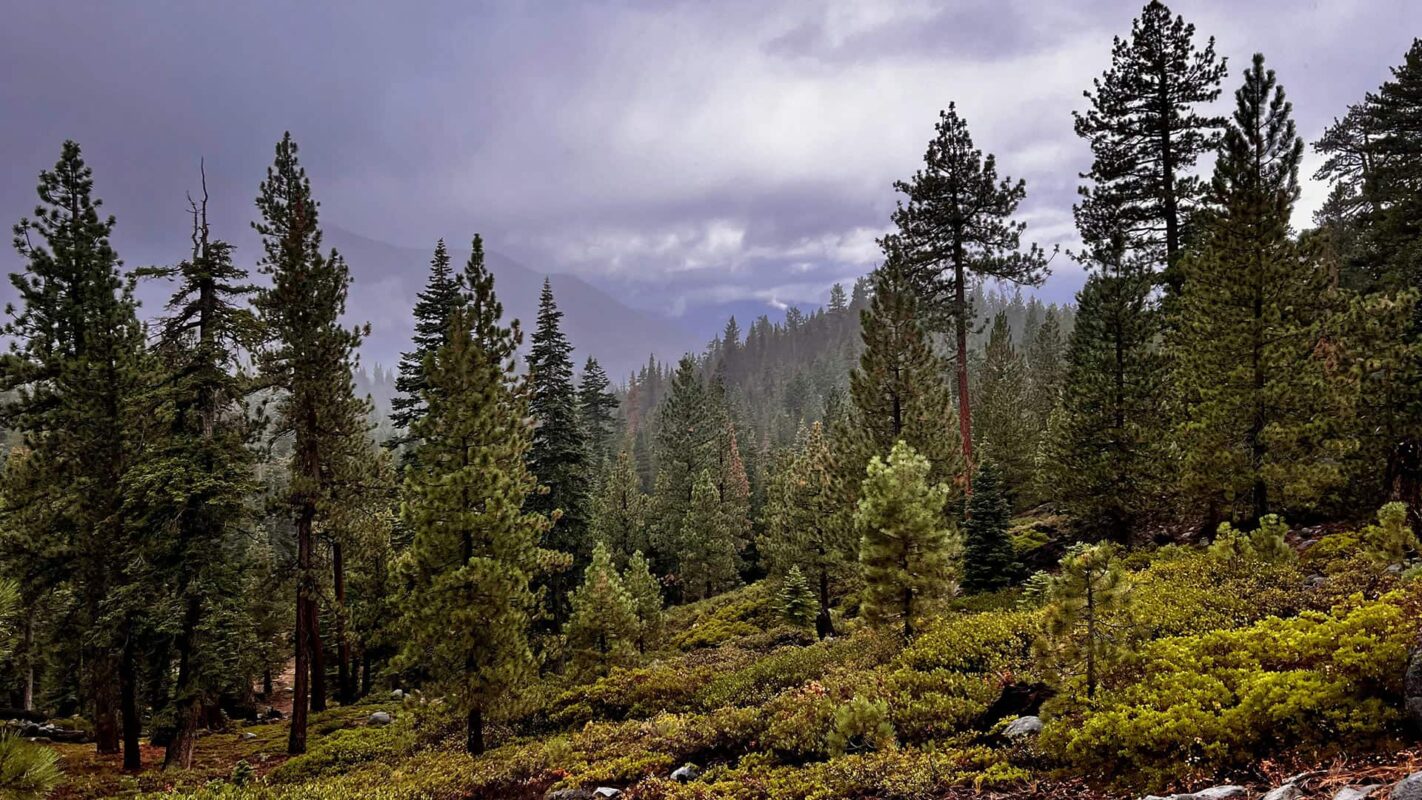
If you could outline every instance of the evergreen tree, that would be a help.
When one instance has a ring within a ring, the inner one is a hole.
[[[611,391],[610,382],[605,372],[596,359],[590,356],[585,362],[578,387],[578,399],[579,417],[587,442],[589,460],[594,462],[608,457],[611,453],[615,422],[615,414],[619,406],[616,395]]]
[[[915,291],[900,260],[892,258],[876,272],[874,294],[869,308],[861,314],[863,350],[858,369],[850,376],[850,394],[854,408],[852,427],[859,431],[854,452],[844,454],[856,483],[862,479],[862,468],[873,455],[886,455],[899,440],[903,439],[931,462],[934,481],[953,480],[963,462],[959,457],[959,443],[953,425],[953,406],[941,359],[934,352],[927,333],[919,322],[920,314]]]
[[[448,339],[450,316],[462,300],[459,278],[452,269],[450,257],[442,238],[436,245],[425,287],[417,296],[413,311],[414,331],[411,350],[401,355],[395,384],[396,394],[391,400],[390,422],[402,433],[392,441],[397,444],[406,444],[412,424],[424,414],[426,408],[422,396],[426,392],[425,363]]]
[[[257,344],[256,320],[240,302],[253,291],[245,270],[233,264],[231,245],[211,237],[207,216],[206,180],[201,201],[192,201],[192,256],[175,267],[152,272],[179,282],[168,304],[169,315],[158,323],[157,357],[164,380],[148,392],[143,402],[153,425],[142,465],[127,476],[125,487],[129,505],[148,532],[144,549],[145,579],[157,586],[170,586],[178,620],[162,625],[175,631],[176,682],[170,700],[174,727],[168,738],[164,767],[189,768],[202,714],[239,673],[235,654],[249,642],[242,605],[247,498],[256,488],[252,473],[253,455],[247,445],[252,433],[243,406],[252,384],[242,367],[243,356]]]
[[[545,279],[541,293],[537,322],[527,360],[531,388],[530,411],[534,426],[532,445],[528,453],[528,466],[545,490],[529,498],[529,511],[552,517],[554,523],[543,544],[547,548],[572,555],[575,564],[584,564],[590,553],[587,534],[588,472],[588,449],[580,419],[578,399],[573,380],[572,348],[561,328],[562,312],[557,309],[549,280]],[[558,574],[551,577],[548,584],[549,611],[555,625],[566,620],[569,575]]]
[[[1125,631],[1111,621],[1110,613],[1129,601],[1129,585],[1121,565],[1116,546],[1112,544],[1076,545],[1062,560],[1060,572],[1049,581],[1047,592],[1046,635],[1038,640],[1037,647],[1049,666],[1063,677],[1080,674],[1084,677],[1088,699],[1095,696],[1101,672],[1123,642]]]
[[[624,449],[614,462],[605,469],[599,490],[592,503],[591,537],[594,541],[606,544],[616,561],[624,561],[631,553],[645,551],[649,546],[647,526],[648,499],[642,491],[634,462],[629,453]]]
[[[405,480],[404,517],[415,535],[403,566],[407,592],[401,603],[403,642],[400,664],[426,677],[466,719],[466,749],[473,754],[483,753],[485,715],[501,708],[512,691],[533,676],[535,665],[528,638],[529,613],[537,601],[530,587],[538,557],[537,543],[549,526],[547,517],[524,510],[538,483],[524,464],[531,437],[526,421],[528,386],[516,375],[513,362],[520,339],[517,324],[505,328],[500,321],[501,307],[494,297],[492,276],[475,264],[469,284],[472,300],[452,316],[450,341],[428,362],[427,414],[414,424],[419,450]]]
[[[120,568],[125,555],[133,556],[134,532],[123,505],[122,485],[133,458],[134,401],[142,339],[130,286],[122,278],[120,261],[109,240],[115,219],[100,216],[101,201],[92,197],[93,178],[77,144],[66,140],[55,168],[40,173],[36,214],[15,226],[14,247],[25,262],[24,271],[10,275],[20,303],[4,329],[11,348],[0,360],[0,390],[13,394],[2,410],[5,427],[19,433],[28,455],[23,485],[11,484],[6,516],[24,515],[19,526],[41,540],[25,544],[30,596],[42,588],[67,587],[77,600],[68,637],[79,642],[80,693],[91,715],[99,753],[118,752],[121,698],[126,768],[138,768],[138,725],[133,647],[122,647],[133,609],[122,601]]]
[[[1057,313],[1049,310],[1044,319],[1027,341],[1025,356],[1027,374],[1028,394],[1026,405],[1033,420],[1033,425],[1039,433],[1046,429],[1048,418],[1058,404],[1066,370],[1066,341],[1062,334],[1061,324]]]
[[[638,619],[637,650],[645,653],[649,646],[654,646],[662,635],[664,603],[660,583],[651,572],[649,563],[641,551],[637,549],[628,559],[622,575],[623,583],[632,598]]]
[[[993,591],[1010,583],[1015,563],[1015,553],[1008,532],[1010,522],[1011,508],[1000,472],[993,461],[985,460],[979,466],[974,482],[974,492],[968,503],[964,525],[963,588],[970,592]]]
[[[715,468],[722,429],[713,421],[706,387],[702,383],[694,360],[688,355],[682,359],[672,376],[669,389],[657,412],[654,441],[656,473],[653,504],[654,548],[652,559],[655,568],[661,575],[676,569],[676,549],[696,482],[703,471]]]
[[[773,485],[766,503],[766,529],[759,542],[759,551],[774,573],[787,574],[792,570],[808,573],[817,583],[817,612],[815,618],[817,633],[821,639],[834,634],[830,608],[832,580],[855,560],[857,541],[852,524],[840,512],[840,498],[835,491],[835,466],[828,441],[819,422],[802,431],[796,447],[773,474]]]
[[[994,490],[1014,495],[1030,483],[1037,432],[1028,402],[1030,394],[1026,364],[1013,342],[1005,314],[997,314],[981,367],[978,391],[978,417],[974,432],[979,438],[978,448],[983,460],[994,462],[993,477],[1001,483]]]
[[[611,667],[629,664],[635,657],[641,624],[636,600],[624,585],[613,565],[610,553],[602,542],[598,542],[594,547],[581,584],[570,596],[571,615],[564,629],[574,671],[582,676],[601,676]]]
[[[777,599],[779,610],[783,618],[792,625],[798,627],[807,627],[813,623],[817,615],[817,605],[813,591],[798,565],[791,567],[782,580]]]
[[[1258,520],[1277,507],[1308,509],[1340,478],[1337,465],[1343,444],[1334,437],[1328,405],[1336,391],[1318,349],[1328,297],[1327,276],[1293,241],[1288,223],[1299,191],[1297,172],[1303,146],[1291,118],[1291,105],[1257,53],[1236,96],[1237,107],[1217,162],[1211,185],[1212,207],[1199,250],[1182,263],[1186,281],[1172,345],[1176,385],[1185,406],[1178,439],[1184,456],[1185,489],[1201,499],[1233,509],[1245,520]]]
[[[995,156],[976,149],[965,122],[952,104],[940,114],[936,138],[929,143],[924,166],[909,182],[898,181],[894,187],[908,198],[893,214],[898,231],[884,243],[891,260],[901,256],[909,278],[923,299],[922,312],[931,330],[952,331],[955,341],[958,417],[964,466],[971,472],[973,437],[968,366],[968,332],[974,315],[967,294],[972,281],[997,280],[1032,286],[1039,285],[1046,275],[1046,259],[1036,244],[1023,251],[1020,240],[1026,224],[1012,219],[1026,193],[1025,181],[998,178]]]
[[[680,581],[687,596],[704,598],[733,587],[738,583],[736,540],[710,470],[703,470],[693,487],[691,500],[687,507],[679,533],[677,550],[675,554]]]
[[[324,707],[324,660],[319,621],[319,584],[314,561],[315,529],[320,508],[328,502],[332,486],[342,481],[351,465],[342,461],[349,440],[364,438],[368,410],[354,395],[353,372],[356,349],[365,332],[341,326],[351,274],[336,251],[322,252],[317,203],[313,200],[309,181],[299,162],[297,146],[288,132],[277,145],[275,158],[256,201],[263,220],[252,224],[264,243],[260,269],[272,284],[257,294],[254,304],[272,341],[258,359],[264,382],[284,392],[278,402],[279,422],[273,434],[293,437],[293,450],[288,501],[294,517],[297,548],[296,674],[288,750],[293,755],[305,752],[308,704],[317,711]]]
[[[1218,98],[1226,60],[1216,56],[1212,37],[1201,50],[1194,45],[1194,27],[1157,0],[1150,0],[1133,24],[1129,39],[1114,38],[1111,67],[1084,93],[1091,107],[1084,113],[1074,112],[1076,134],[1089,142],[1094,157],[1091,170],[1082,176],[1092,183],[1079,189],[1083,201],[1076,207],[1078,227],[1087,246],[1102,246],[1122,234],[1130,251],[1146,265],[1165,270],[1164,280],[1171,295],[1180,292],[1183,279],[1174,269],[1186,241],[1186,230],[1204,192],[1200,182],[1191,172],[1199,156],[1216,147],[1223,120],[1196,110]],[[1101,227],[1094,223],[1102,218],[1097,206],[1111,209],[1109,226]]]
[[[1091,270],[1078,296],[1076,321],[1069,340],[1060,418],[1045,448],[1051,497],[1074,519],[1079,529],[1126,544],[1152,505],[1160,460],[1161,397],[1165,368],[1157,346],[1163,325],[1153,293],[1153,274],[1148,263],[1127,253],[1123,231],[1100,243],[1089,243],[1085,258]]]
[[[905,442],[896,443],[887,461],[877,456],[870,461],[854,521],[861,533],[860,557],[865,583],[862,612],[874,624],[881,625],[896,619],[901,621],[904,639],[912,639],[924,612],[925,604],[948,593],[952,583],[956,541],[944,521],[944,508],[950,492],[946,484],[930,484],[930,465],[926,459]]]

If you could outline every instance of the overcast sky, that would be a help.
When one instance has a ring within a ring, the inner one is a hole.
[[[711,307],[822,303],[829,285],[871,269],[894,199],[891,183],[916,169],[940,108],[956,100],[980,147],[997,154],[1002,172],[1027,179],[1029,237],[1046,245],[1071,242],[1070,206],[1089,154],[1072,133],[1071,110],[1083,107],[1081,92],[1108,64],[1112,35],[1127,34],[1141,2],[914,1],[477,2],[35,2],[8,0],[0,30],[0,218],[8,224],[30,210],[37,170],[53,164],[62,138],[79,139],[96,173],[98,192],[119,219],[118,245],[129,264],[175,261],[186,243],[184,193],[196,184],[198,160],[206,158],[216,220],[250,260],[252,202],[275,141],[286,128],[296,135],[328,224],[396,244],[427,247],[440,235],[463,242],[477,229],[497,249],[540,271],[578,273],[639,305],[677,315]],[[1422,3],[1415,0],[1180,0],[1172,4],[1230,59],[1224,103],[1253,51],[1263,51],[1294,104],[1300,132],[1312,142],[1331,118],[1385,79],[1422,27]],[[1058,257],[1045,295],[1067,300],[1082,281],[1078,268]],[[1317,187],[1307,187],[1305,210],[1322,198]]]

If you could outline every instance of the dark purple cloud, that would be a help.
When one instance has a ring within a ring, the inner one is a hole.
[[[722,308],[822,302],[830,283],[866,272],[894,201],[891,183],[915,170],[939,109],[956,100],[983,148],[997,153],[1004,172],[1028,180],[1029,235],[1047,245],[1071,242],[1070,205],[1088,153],[1072,134],[1070,112],[1082,104],[1080,92],[1108,63],[1111,36],[1128,32],[1140,0],[1125,2],[764,2],[314,3],[32,2],[9,3],[0,40],[0,219],[10,221],[29,211],[35,174],[53,161],[62,138],[79,139],[97,172],[98,190],[120,222],[119,245],[131,264],[180,258],[185,239],[185,198],[205,157],[217,221],[250,259],[252,201],[275,140],[287,128],[296,134],[328,224],[388,242],[424,248],[440,235],[461,242],[478,229],[493,247],[540,271],[573,272],[640,306],[704,320]],[[1301,132],[1308,138],[1382,80],[1422,26],[1422,6],[1410,0],[1194,1],[1172,4],[1231,58],[1230,92],[1252,51],[1263,50],[1293,99]],[[1081,281],[1077,269],[1059,257],[1045,294],[1067,300]],[[380,280],[420,282],[415,271]],[[1304,211],[1322,196],[1309,186]]]

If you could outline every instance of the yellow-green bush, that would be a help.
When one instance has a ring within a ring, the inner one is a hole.
[[[1345,738],[1354,743],[1387,733],[1397,724],[1400,683],[1414,631],[1415,603],[1399,592],[1380,601],[1340,607],[1332,613],[1305,612],[1292,619],[1269,618],[1248,627],[1163,639],[1143,646],[1125,665],[1130,678],[1101,692],[1092,706],[1078,705],[1077,694],[1066,691],[1047,707],[1048,724],[1040,739],[1041,748],[1068,766],[1095,777],[1125,776],[1162,782],[1210,775],[1220,767],[1249,763],[1285,747],[1322,745]]]
[[[362,727],[337,730],[320,737],[306,754],[294,757],[277,768],[268,778],[274,783],[289,783],[313,779],[323,775],[345,771],[354,765],[370,762],[390,763],[414,749],[414,736],[410,726],[401,722],[383,727]]]

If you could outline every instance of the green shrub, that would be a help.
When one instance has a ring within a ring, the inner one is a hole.
[[[276,783],[293,783],[347,770],[354,765],[370,762],[391,763],[414,749],[414,733],[408,724],[398,722],[384,727],[363,727],[338,730],[319,738],[308,753],[291,758],[271,773],[269,779]]]
[[[49,748],[33,744],[10,734],[0,734],[0,797],[22,800],[38,799],[47,796],[59,783],[61,776],[56,753]]]
[[[1245,628],[1163,639],[1146,645],[1132,657],[1127,677],[1099,694],[1093,707],[1075,705],[1074,694],[1066,691],[1048,705],[1040,747],[1065,763],[1089,775],[1166,782],[1211,775],[1219,768],[1253,763],[1285,747],[1322,745],[1344,739],[1355,742],[1386,733],[1397,725],[1401,678],[1414,631],[1415,604],[1397,592],[1383,601],[1340,607],[1331,614],[1305,612],[1292,619],[1269,618]]]
[[[889,719],[889,709],[885,701],[856,696],[836,710],[833,725],[827,737],[826,743],[831,757],[837,757],[852,753],[890,749],[896,744],[894,729]]]

